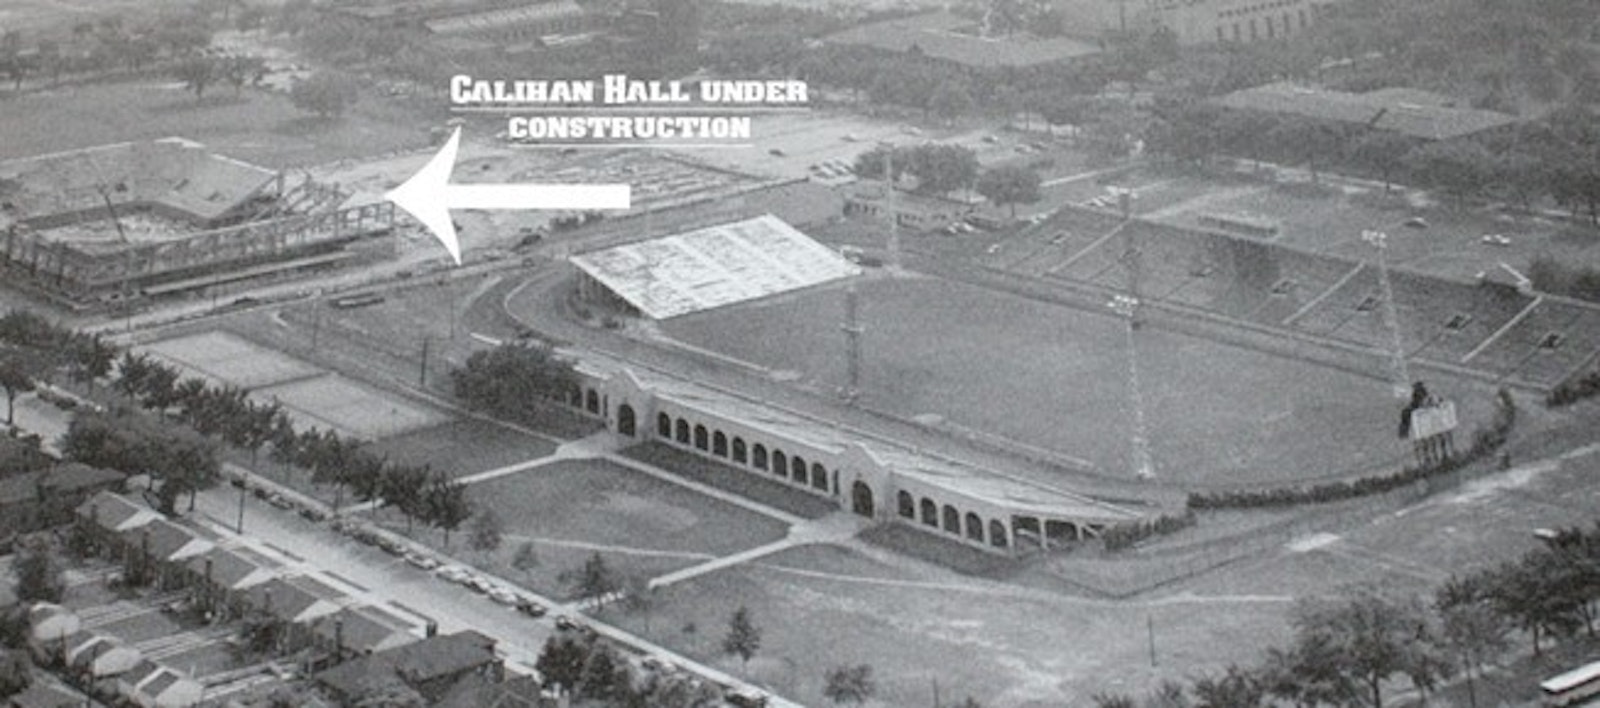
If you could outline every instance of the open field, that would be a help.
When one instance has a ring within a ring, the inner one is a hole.
[[[440,425],[377,441],[366,448],[371,452],[402,464],[426,464],[453,477],[460,477],[503,467],[546,456],[556,449],[555,443],[514,432],[494,423],[471,419],[460,419]]]
[[[651,577],[783,538],[788,528],[784,523],[605,461],[560,461],[469,486],[469,494],[478,508],[493,510],[504,523],[505,542],[498,559],[504,564],[522,542],[532,542],[542,566],[530,583],[534,588],[564,596],[567,590],[557,577],[562,571],[576,570],[590,553],[599,552],[623,577]]]
[[[1124,322],[1108,314],[1089,313],[936,279],[872,279],[859,283],[863,403],[905,417],[936,414],[955,424],[1041,446],[1090,461],[1100,470],[1114,474],[1130,469],[1126,438],[1131,427]],[[1397,408],[1384,381],[1186,335],[1146,328],[1138,334],[1139,376],[1158,477],[1185,485],[1243,484],[1313,478],[1400,462],[1410,450],[1394,436]],[[843,287],[819,289],[671,320],[662,328],[673,337],[773,369],[797,372],[805,386],[829,392],[848,383],[845,347],[838,330],[845,311]],[[1483,397],[1474,387],[1436,379],[1435,390],[1462,400],[1464,421],[1475,422]]]
[[[0,160],[118,142],[176,136],[193,139],[224,155],[273,168],[319,164],[343,158],[373,155],[400,149],[426,147],[428,132],[418,128],[418,118],[399,105],[367,98],[342,119],[329,122],[318,120],[293,107],[286,94],[251,90],[236,96],[226,87],[215,88],[199,101],[178,82],[146,79],[141,81],[64,87],[5,97],[1,124],[7,139],[0,147]]]

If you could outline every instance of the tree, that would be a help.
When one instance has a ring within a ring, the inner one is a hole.
[[[195,93],[197,100],[203,97],[204,92],[218,77],[220,73],[219,61],[217,57],[205,52],[195,52],[187,56],[174,67],[174,76],[185,83],[187,88]]]
[[[1375,708],[1382,708],[1382,684],[1396,674],[1407,675],[1420,690],[1429,690],[1445,668],[1438,659],[1425,615],[1415,603],[1397,600],[1368,589],[1354,589],[1337,600],[1304,602],[1296,607],[1294,621],[1299,646],[1316,649],[1305,652],[1305,656],[1330,655],[1331,664],[1327,667],[1340,682],[1364,690],[1368,703]]]
[[[722,642],[722,648],[725,653],[739,656],[743,665],[747,666],[749,659],[754,656],[761,646],[761,631],[751,621],[748,610],[741,605],[731,617],[728,631]]]
[[[223,58],[220,68],[221,75],[234,89],[236,97],[241,93],[244,86],[259,81],[265,74],[266,66],[264,60],[259,57],[247,55],[234,55]]]
[[[589,646],[589,651],[578,686],[577,694],[580,697],[604,703],[616,700],[631,688],[632,680],[631,672],[625,660],[621,659],[609,644],[596,643]]]
[[[972,110],[973,102],[971,94],[965,85],[954,81],[947,80],[939,85],[928,101],[929,109],[948,122]]]
[[[511,567],[526,575],[539,566],[539,560],[532,542],[525,541],[518,548],[511,560]]]
[[[1478,194],[1491,182],[1495,160],[1480,144],[1458,141],[1425,143],[1405,154],[1404,159],[1413,175],[1422,182],[1442,189],[1459,198],[1466,198]]]
[[[1398,133],[1384,130],[1369,130],[1354,142],[1351,148],[1350,159],[1358,165],[1377,173],[1384,183],[1385,195],[1391,191],[1393,174],[1404,165],[1404,156],[1414,141]]]
[[[14,650],[0,650],[0,700],[4,700],[25,690],[33,683],[33,665],[26,650],[20,649]]]
[[[592,552],[576,575],[568,575],[572,580],[579,598],[595,600],[596,606],[601,605],[612,595],[621,589],[621,581],[599,553]]]
[[[340,116],[350,108],[358,98],[359,84],[352,79],[341,74],[325,71],[321,71],[293,83],[290,92],[291,103],[297,108],[312,113],[323,119],[332,119]]]
[[[1266,691],[1261,681],[1254,675],[1236,665],[1230,665],[1222,675],[1203,677],[1195,681],[1192,688],[1198,702],[1195,708],[1257,708],[1262,705],[1266,697]]]
[[[7,401],[7,410],[6,423],[8,427],[14,427],[15,399],[21,394],[33,390],[41,368],[37,363],[37,359],[21,349],[0,349],[0,388],[4,388]]]
[[[1505,618],[1500,615],[1481,592],[1472,592],[1457,600],[1452,600],[1447,593],[1450,586],[1446,585],[1436,597],[1436,607],[1441,623],[1437,639],[1442,650],[1453,656],[1465,679],[1470,706],[1477,707],[1474,675],[1480,672],[1482,666],[1509,648],[1508,627]]]
[[[1343,143],[1343,133],[1334,126],[1311,120],[1296,118],[1288,118],[1276,125],[1267,138],[1267,142],[1294,163],[1306,163],[1314,185],[1319,182],[1319,166],[1333,159]]]
[[[589,644],[568,633],[557,633],[547,640],[534,664],[546,688],[558,688],[565,691],[576,689],[582,679],[589,652]]]
[[[444,535],[444,544],[448,549],[450,533],[458,529],[460,525],[473,515],[473,506],[466,494],[466,485],[450,478],[442,473],[435,473],[431,479],[425,492],[424,502],[425,514],[423,518],[429,523],[441,529]]]
[[[61,566],[47,540],[42,537],[32,537],[25,541],[13,561],[13,570],[16,580],[15,594],[19,601],[26,603],[37,602],[60,602],[66,587]]]
[[[527,346],[508,344],[491,350],[476,352],[469,357],[465,365],[452,371],[451,377],[456,395],[472,407],[494,416],[520,422],[537,423],[546,407],[544,401],[566,401],[580,385],[573,360],[559,356],[548,346]]]
[[[426,708],[430,702],[420,693],[407,684],[396,674],[387,672],[370,674],[359,682],[356,694],[351,697],[350,704],[355,708]]]
[[[424,488],[432,474],[429,466],[397,465],[390,468],[384,477],[381,487],[381,496],[385,505],[397,508],[405,518],[407,523],[407,536],[411,533],[413,520],[421,515],[424,496]]]
[[[493,509],[485,509],[473,517],[469,532],[469,546],[475,551],[482,553],[488,553],[496,550],[502,545],[503,531],[503,525]]]
[[[1010,208],[1010,216],[1015,219],[1015,206],[1020,203],[1037,203],[1041,198],[1040,188],[1041,182],[1039,174],[1034,170],[1024,167],[1003,165],[985,172],[976,184],[976,190],[991,202],[998,206],[1006,206]]]
[[[875,692],[871,666],[866,664],[852,665],[842,665],[829,670],[825,675],[825,684],[822,694],[835,704],[853,703],[860,706],[873,696]]]
[[[1098,693],[1091,696],[1091,700],[1097,708],[1139,708],[1137,703],[1132,697],[1122,694],[1102,693]]]

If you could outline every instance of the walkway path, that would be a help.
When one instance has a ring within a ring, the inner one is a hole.
[[[657,589],[678,583],[729,567],[745,563],[795,547],[820,543],[836,543],[852,538],[870,525],[870,520],[844,511],[839,511],[819,519],[806,521],[792,525],[784,539],[665,574],[649,581],[647,587],[651,589]]]

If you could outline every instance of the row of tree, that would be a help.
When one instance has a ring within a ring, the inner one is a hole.
[[[468,406],[498,418],[528,424],[537,424],[551,409],[548,403],[571,401],[579,393],[580,384],[575,361],[558,355],[549,345],[508,343],[492,349],[474,352],[464,364],[450,372],[455,395]]]
[[[26,383],[19,384],[0,374],[9,396],[59,371],[68,371],[76,381],[90,385],[115,370],[112,386],[132,403],[156,415],[127,410],[78,412],[61,444],[67,457],[92,465],[150,476],[160,483],[157,492],[163,511],[173,514],[176,498],[214,486],[220,475],[217,441],[250,451],[253,464],[259,451],[270,444],[273,461],[311,471],[313,483],[334,487],[337,508],[347,490],[360,501],[379,501],[402,512],[409,525],[416,520],[442,529],[447,537],[472,515],[473,509],[463,485],[429,466],[394,463],[369,451],[358,441],[313,426],[298,431],[288,413],[276,402],[259,402],[237,387],[211,385],[198,378],[183,378],[177,368],[140,353],[122,352],[98,336],[83,334],[54,324],[30,312],[15,309],[0,319],[0,372],[6,371],[10,351],[27,352],[32,357]]]
[[[1476,680],[1512,648],[1514,635],[1520,631],[1531,641],[1534,654],[1541,652],[1546,637],[1595,636],[1596,603],[1600,601],[1600,523],[1588,530],[1567,529],[1549,544],[1512,561],[1449,580],[1428,598],[1399,596],[1370,587],[1346,588],[1335,597],[1302,601],[1293,611],[1294,640],[1289,647],[1269,649],[1259,667],[1230,666],[1221,674],[1200,679],[1189,686],[1166,683],[1143,703],[1152,708],[1258,708],[1280,702],[1304,707],[1361,705],[1382,708],[1386,688],[1401,678],[1426,696],[1455,675],[1464,680],[1470,705],[1477,706]],[[1132,708],[1139,703],[1126,694],[1102,694],[1094,698],[1099,708]]]

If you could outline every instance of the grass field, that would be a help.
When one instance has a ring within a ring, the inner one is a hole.
[[[1131,428],[1124,325],[1112,316],[1073,310],[935,278],[865,280],[860,286],[863,404],[907,417],[935,413],[951,422],[1088,459],[1104,472],[1129,470],[1127,437]],[[1248,483],[1324,476],[1399,461],[1410,453],[1394,436],[1396,408],[1387,383],[1299,361],[1147,327],[1139,333],[1139,372],[1153,454],[1160,478],[1184,484]],[[798,372],[807,386],[828,392],[846,384],[845,346],[838,330],[845,313],[843,288],[832,287],[683,317],[665,323],[665,332],[684,341],[774,369]],[[1463,399],[1466,394],[1439,382],[1439,389]]]
[[[546,456],[555,450],[556,445],[546,440],[511,431],[497,424],[471,419],[460,419],[448,423],[380,440],[368,446],[370,452],[403,464],[427,464],[455,478],[503,467]]]
[[[123,83],[95,84],[52,89],[4,98],[3,130],[7,139],[0,146],[0,160],[117,142],[178,136],[196,140],[225,155],[273,168],[315,164],[427,145],[429,137],[416,116],[402,106],[368,96],[345,117],[334,121],[320,121],[293,107],[286,94],[249,90],[236,97],[228,87],[213,89],[200,101],[176,82],[158,79]]]
[[[936,689],[946,705],[970,695],[986,706],[1080,706],[1093,691],[1117,688],[1143,691],[1161,673],[1197,674],[1250,658],[1256,642],[1280,632],[1283,602],[1215,602],[1199,612],[1192,604],[1149,605],[1112,603],[1034,593],[869,558],[853,551],[831,547],[801,547],[744,567],[697,579],[666,592],[649,618],[610,612],[608,616],[629,629],[679,648],[692,656],[767,685],[804,705],[823,705],[823,673],[839,664],[871,664],[880,702],[894,706],[932,705]],[[730,614],[743,605],[763,632],[763,645],[747,669],[719,649]],[[1157,626],[1160,671],[1150,669],[1146,622]]]
[[[608,462],[587,460],[558,462],[469,486],[470,496],[479,509],[491,509],[504,521],[505,545],[495,560],[504,564],[521,542],[533,542],[542,567],[528,582],[536,588],[564,596],[567,590],[557,577],[564,570],[576,570],[590,553],[599,552],[621,575],[647,578],[783,538],[787,524]],[[506,577],[522,577],[512,571]]]

